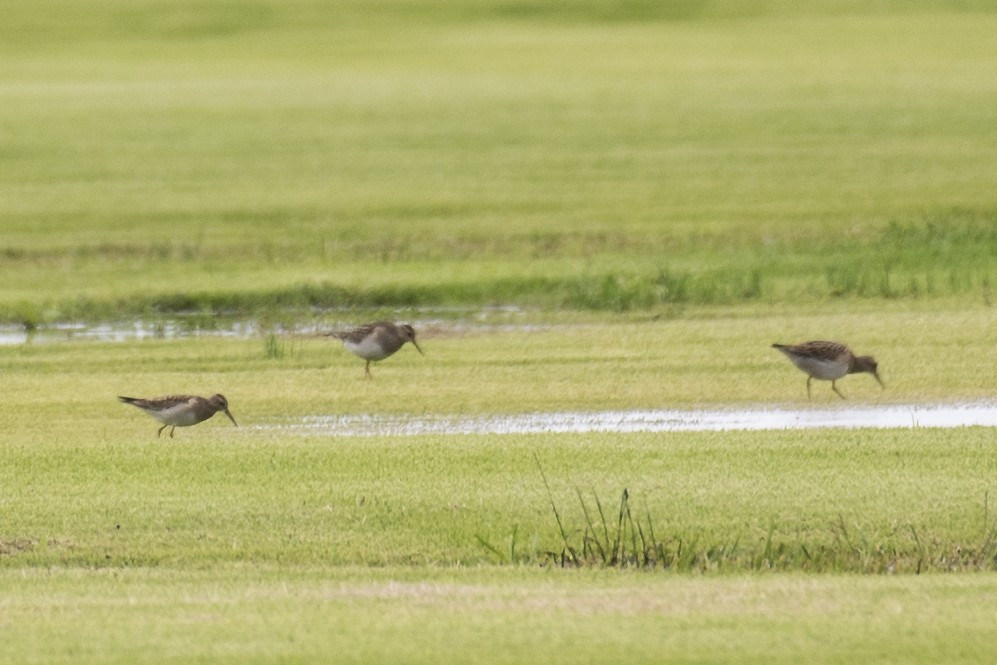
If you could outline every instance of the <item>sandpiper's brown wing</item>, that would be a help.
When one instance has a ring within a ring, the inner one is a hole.
[[[795,345],[790,345],[782,348],[787,352],[802,358],[809,358],[822,361],[835,361],[843,355],[849,353],[849,348],[845,345],[834,341],[814,340]]]
[[[349,330],[329,333],[329,335],[344,341],[348,341],[355,344],[359,344],[372,333],[377,334],[381,330],[392,327],[392,323],[385,321],[379,321],[361,325]]]
[[[144,410],[157,411],[164,411],[179,405],[188,403],[196,397],[189,395],[168,395],[160,397],[146,399],[142,398],[132,398],[119,396],[119,400],[125,403],[131,404]]]

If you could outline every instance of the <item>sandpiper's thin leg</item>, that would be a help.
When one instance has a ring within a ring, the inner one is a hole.
[[[832,390],[838,394],[840,398],[845,399],[845,396],[836,388],[835,381],[832,381]]]
[[[365,369],[367,379],[368,378],[372,378],[372,376],[370,370],[371,361],[369,360],[367,361],[366,362]]]
[[[174,436],[175,427],[174,425],[171,429],[170,434],[170,435],[171,440]]]
[[[157,438],[159,438],[162,432],[162,431],[169,425],[165,424],[157,431]]]
[[[811,385],[812,377],[808,376],[807,383],[807,388],[808,400],[812,400],[811,393]]]

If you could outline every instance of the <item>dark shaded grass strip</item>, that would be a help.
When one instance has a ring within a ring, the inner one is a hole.
[[[616,311],[644,310],[662,305],[712,305],[784,300],[804,294],[816,298],[919,298],[978,294],[986,304],[992,304],[997,255],[997,211],[946,210],[909,221],[896,221],[862,239],[849,237],[776,239],[770,246],[756,240],[744,240],[732,264],[730,247],[710,247],[695,254],[702,268],[676,268],[673,257],[687,258],[693,248],[652,250],[658,264],[639,270],[608,270],[557,277],[507,277],[467,282],[441,277],[437,283],[416,285],[401,283],[375,288],[348,288],[330,281],[293,285],[262,291],[209,290],[148,295],[134,292],[119,298],[97,299],[83,296],[61,300],[0,303],[0,323],[20,324],[29,330],[44,324],[67,321],[116,321],[125,318],[177,317],[191,314],[248,316],[301,315],[320,310],[359,308],[512,305],[545,308]],[[650,241],[639,234],[587,237],[574,233],[489,242],[536,245],[540,256],[577,256],[588,240],[597,242],[596,250],[636,252]],[[126,251],[153,260],[174,262],[192,260],[187,251],[156,246],[98,247],[92,251]],[[0,252],[0,262],[35,262],[54,258],[33,250],[7,248]],[[521,262],[522,251],[496,252]],[[348,257],[365,256],[366,252],[350,252]]]

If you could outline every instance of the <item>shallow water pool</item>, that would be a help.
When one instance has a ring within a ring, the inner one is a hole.
[[[832,408],[791,408],[779,406],[738,409],[696,410],[572,411],[502,415],[381,416],[375,415],[317,415],[282,424],[261,425],[257,428],[302,435],[347,436],[411,436],[433,434],[514,434],[612,432],[654,432],[854,428],[948,428],[970,426],[997,427],[997,404],[976,403],[970,404],[934,405],[847,406]]]

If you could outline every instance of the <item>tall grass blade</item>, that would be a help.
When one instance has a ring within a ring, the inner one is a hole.
[[[586,533],[591,533],[591,541],[595,546],[598,551],[599,557],[605,564],[607,561],[607,556],[606,551],[609,541],[608,532],[606,532],[605,540],[601,543],[596,533],[596,528],[580,490],[577,493],[586,519],[587,527]],[[596,505],[605,530],[605,520],[602,511],[601,503],[598,498],[598,494],[594,494]]]
[[[543,480],[550,504],[554,514],[562,540],[564,547],[562,554],[562,566],[564,562],[565,553],[570,556],[571,561],[577,566],[579,562],[576,553],[569,543],[567,535],[559,512],[556,506],[549,483],[538,456],[534,451],[533,456]]]

